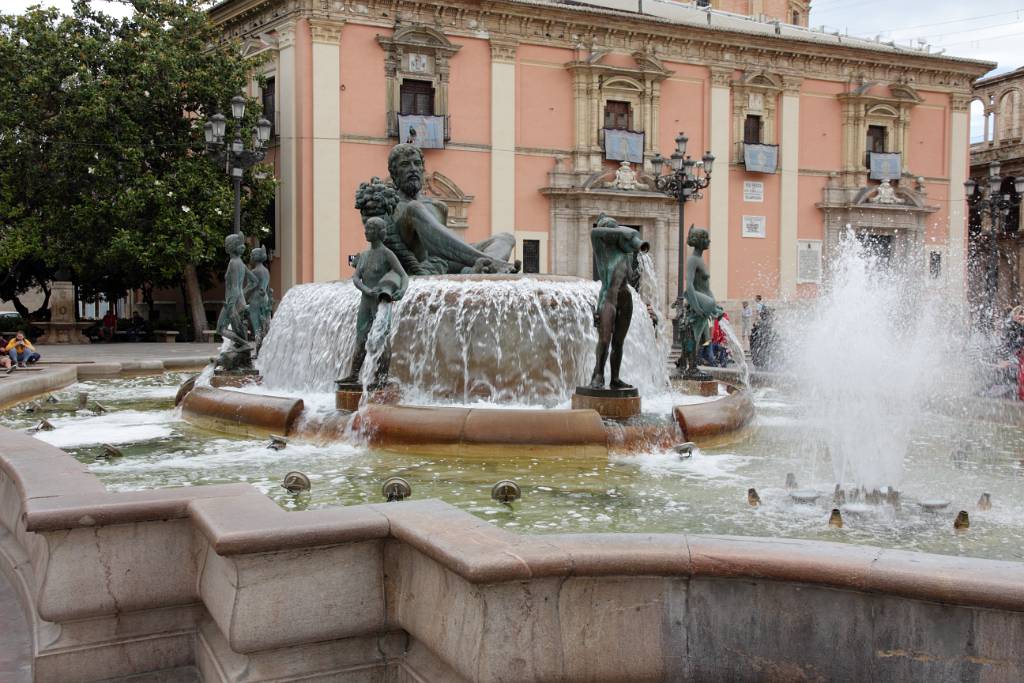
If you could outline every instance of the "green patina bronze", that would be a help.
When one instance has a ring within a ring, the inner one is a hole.
[[[613,219],[602,213],[591,233],[591,240],[601,286],[595,316],[595,325],[598,330],[598,341],[596,349],[596,365],[589,385],[590,389],[605,389],[604,369],[610,353],[611,377],[608,387],[614,391],[634,388],[620,380],[619,374],[622,358],[624,341],[629,328],[632,314],[632,298],[628,285],[637,283],[637,273],[634,263],[636,254],[647,251],[649,246],[635,229],[621,226]]]
[[[244,319],[247,309],[244,288],[249,273],[241,257],[245,249],[244,237],[240,234],[231,234],[225,238],[225,248],[230,257],[224,280],[225,284],[225,303],[219,316],[216,331],[224,338],[232,342],[232,346],[220,354],[218,365],[223,370],[235,370],[251,365],[251,353],[253,348],[249,336],[249,331]]]
[[[388,229],[388,221],[382,216],[371,216],[364,220],[365,237],[371,246],[356,258],[353,284],[362,293],[357,320],[357,338],[349,375],[338,380],[338,384],[356,384],[367,353],[366,344],[380,304],[401,299],[408,285],[408,276],[397,256],[383,243]],[[389,354],[385,351],[378,364],[374,384],[382,384],[387,375]]]
[[[698,369],[698,355],[700,348],[710,341],[710,321],[721,317],[725,311],[717,304],[709,286],[710,276],[702,254],[711,246],[708,230],[691,226],[686,244],[694,248],[687,260],[685,268],[685,297],[686,306],[683,313],[684,317],[681,327],[682,337],[682,351],[678,363],[682,378],[705,381],[713,379],[710,375]]]
[[[267,260],[266,251],[261,246],[253,249],[250,255],[250,268],[246,274],[246,286],[244,294],[248,307],[249,321],[255,348],[257,353],[267,333],[272,312],[273,296],[270,286],[270,273],[264,264]]]

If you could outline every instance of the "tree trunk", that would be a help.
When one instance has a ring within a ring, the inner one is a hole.
[[[48,315],[43,316],[48,311],[51,294],[51,288],[47,287],[43,287],[44,295],[44,299],[41,305],[31,316],[35,319],[43,318],[48,319],[52,318]]]
[[[11,301],[15,309],[19,314],[22,319],[27,322],[30,318],[30,313],[26,306],[25,306],[16,295],[11,298]]]
[[[145,283],[142,288],[143,299],[147,307],[147,320],[152,322],[154,313],[155,305],[153,293],[154,287],[152,283]]]
[[[194,331],[194,341],[199,342],[204,341],[203,331],[207,329],[207,323],[202,295],[196,269],[192,263],[185,266],[184,278],[187,301]]]

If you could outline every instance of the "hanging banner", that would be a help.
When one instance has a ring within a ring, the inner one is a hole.
[[[644,132],[635,132],[619,129],[605,129],[604,131],[604,141],[605,159],[610,160],[642,164],[645,139]]]
[[[772,174],[776,172],[778,160],[778,145],[771,145],[744,143],[744,163],[745,167],[748,172],[770,173]]]
[[[901,155],[898,153],[889,153],[869,152],[870,178],[874,180],[899,180],[901,176]]]
[[[444,149],[444,118],[439,116],[405,115],[398,115],[400,140],[403,143],[408,143],[424,149]]]

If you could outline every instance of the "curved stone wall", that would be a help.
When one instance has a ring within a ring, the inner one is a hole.
[[[0,569],[15,583],[33,627],[37,681],[72,683],[154,671],[201,672],[204,681],[263,681],[306,676],[355,681],[372,675],[419,681],[902,680],[1024,680],[1024,564],[797,540],[648,534],[538,536],[511,534],[439,501],[415,501],[287,513],[248,485],[210,486],[110,494],[82,465],[59,450],[26,435],[0,429]]]

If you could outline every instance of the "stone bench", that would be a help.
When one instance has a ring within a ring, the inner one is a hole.
[[[152,332],[154,339],[154,341],[164,343],[175,343],[179,333],[177,330],[155,330]]]

